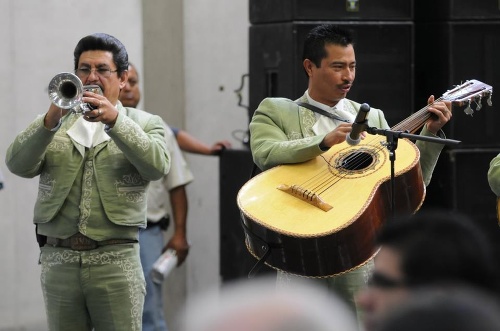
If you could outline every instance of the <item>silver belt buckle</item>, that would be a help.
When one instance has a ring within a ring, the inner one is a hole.
[[[97,241],[91,239],[81,234],[73,235],[70,239],[70,246],[72,250],[83,251],[96,249],[98,247],[97,242]]]

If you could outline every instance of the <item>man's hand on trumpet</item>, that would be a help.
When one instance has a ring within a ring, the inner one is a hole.
[[[118,116],[118,111],[115,106],[110,103],[107,98],[102,95],[88,91],[85,91],[83,95],[83,102],[93,106],[94,109],[84,112],[84,119],[90,122],[101,122],[109,126],[109,127],[113,127],[115,123]]]

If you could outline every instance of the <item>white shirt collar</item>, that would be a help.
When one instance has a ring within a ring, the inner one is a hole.
[[[331,107],[325,104],[323,104],[311,98],[308,92],[308,90],[306,90],[305,94],[309,103],[312,105],[329,112],[332,113],[334,112],[334,109],[344,110],[344,104],[345,100],[343,99],[339,100],[335,106]]]
[[[108,134],[104,130],[104,124],[100,122],[89,122],[84,119],[81,115],[66,133],[76,142],[88,148],[95,146],[103,142],[111,139]]]

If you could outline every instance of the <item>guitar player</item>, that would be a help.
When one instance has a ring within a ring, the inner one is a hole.
[[[322,154],[333,146],[345,142],[347,136],[355,140],[365,138],[365,132],[350,133],[360,108],[360,104],[346,98],[355,78],[356,70],[356,62],[353,39],[349,32],[335,25],[325,24],[313,28],[305,39],[302,63],[308,78],[308,87],[303,96],[295,101],[283,98],[267,98],[262,101],[255,112],[250,123],[250,146],[255,164],[262,170],[267,170],[277,165],[298,163],[310,160]],[[343,297],[350,306],[356,311],[354,296],[366,283],[372,267],[371,259],[360,266],[344,273],[330,277],[310,278],[314,282],[318,282]],[[432,114],[421,130],[420,135],[445,138],[441,129],[452,117],[451,102],[435,101],[433,95],[428,98],[428,111]],[[433,170],[443,147],[442,144],[419,141],[416,144],[420,152],[420,165],[425,186],[429,184]],[[371,108],[366,116],[368,126],[384,129],[390,128],[383,113],[380,109]],[[300,277],[279,269],[277,279],[278,286],[293,286],[294,280]],[[319,112],[311,110],[311,105],[321,110]],[[387,76],[379,79],[389,79]],[[330,114],[323,115],[325,111]]]

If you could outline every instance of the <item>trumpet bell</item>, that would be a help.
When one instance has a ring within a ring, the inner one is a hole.
[[[65,109],[72,109],[81,104],[83,95],[83,85],[81,81],[74,73],[64,72],[57,75],[51,80],[49,84],[48,89],[49,98],[53,104],[60,108]]]

